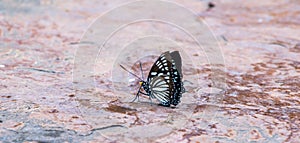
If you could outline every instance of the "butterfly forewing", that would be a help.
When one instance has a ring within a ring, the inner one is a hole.
[[[152,80],[153,77],[164,75],[170,75],[170,73],[168,73],[172,65],[171,61],[171,57],[169,53],[167,52],[166,52],[162,54],[153,65],[149,73],[147,81],[148,79],[148,81]]]

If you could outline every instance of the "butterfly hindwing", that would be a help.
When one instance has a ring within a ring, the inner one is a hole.
[[[160,101],[162,105],[166,106],[170,106],[171,97],[170,96],[170,92],[169,87],[170,89],[169,85],[165,79],[166,76],[156,76],[158,77],[154,77],[151,81],[150,84],[150,88],[151,94],[150,96],[154,97]]]

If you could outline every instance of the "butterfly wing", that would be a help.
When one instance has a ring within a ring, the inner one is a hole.
[[[172,58],[169,52],[170,51],[166,52],[162,54],[161,55],[156,61],[153,65],[149,73],[148,78],[147,80],[150,81],[155,77],[163,75],[170,75],[170,71],[169,71],[172,65]]]
[[[173,60],[174,60],[175,66],[179,73],[181,78],[183,77],[182,72],[182,64],[181,57],[178,51],[173,51],[175,52],[171,52],[170,54]]]
[[[170,86],[165,79],[166,76],[158,76],[156,77],[155,77],[151,80],[150,85],[151,97],[154,97],[160,101],[162,105],[166,106],[170,106],[171,99],[169,87]]]
[[[183,86],[182,79],[183,78],[182,71],[182,64],[181,57],[178,51],[175,51],[170,54],[172,58],[173,61],[172,66],[171,78],[172,78],[174,85],[174,90],[172,95],[172,99],[173,99],[171,104],[175,105],[176,106],[180,101],[181,96],[182,98],[182,93],[186,92]]]
[[[175,51],[171,53],[168,51],[161,55],[153,65],[150,71],[147,80],[149,84],[150,82],[150,88],[152,88],[151,92],[153,92],[151,94],[159,100],[163,105],[168,106],[172,104],[176,106],[180,101],[181,96],[184,90],[182,82],[182,77],[181,68],[182,66],[181,59],[180,55],[178,51]],[[162,90],[162,85],[164,90]],[[155,90],[155,93],[152,91]]]
[[[171,72],[170,72],[172,65],[172,58],[169,52],[169,51],[162,54],[161,55],[156,61],[153,65],[149,73],[147,80],[150,86],[156,93],[153,93],[153,91],[151,91],[152,93],[151,94],[160,101],[162,105],[169,106],[172,100],[172,96],[174,89],[174,85],[171,79]],[[155,84],[153,84],[157,82],[158,82],[164,85],[165,86],[167,86],[167,91],[160,91],[160,87],[156,87],[158,86]],[[165,101],[166,98],[169,101]],[[166,97],[167,95],[168,97],[168,98]],[[159,89],[159,90],[155,90],[158,89]]]

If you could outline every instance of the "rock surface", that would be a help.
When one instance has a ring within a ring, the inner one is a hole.
[[[168,108],[157,105],[155,101],[151,103],[145,96],[140,96],[140,102],[128,102],[136,94],[138,82],[134,81],[127,89],[128,93],[117,91],[119,84],[112,85],[115,80],[120,80],[124,77],[111,76],[110,72],[98,65],[105,64],[113,66],[117,60],[111,59],[109,63],[101,61],[102,57],[95,58],[95,89],[84,88],[80,89],[74,88],[72,73],[77,49],[83,34],[96,19],[107,11],[130,1],[118,0],[113,2],[105,0],[99,1],[91,1],[61,2],[49,0],[19,1],[0,1],[0,4],[0,129],[0,141],[5,142],[288,142],[295,143],[300,141],[300,31],[300,4],[299,0],[279,1],[270,0],[260,1],[245,1],[241,2],[222,0],[207,1],[185,0],[176,0],[176,2],[195,12],[197,18],[205,20],[218,40],[223,53],[226,68],[225,73],[227,87],[221,102],[211,102],[211,98],[220,91],[212,86],[211,80],[211,70],[203,59],[203,67],[193,67],[183,60],[184,83],[188,92],[183,94],[182,101],[176,108]],[[171,36],[175,42],[185,41],[190,46],[196,45],[191,41],[187,40],[179,34],[171,26],[160,23],[138,23],[134,25],[130,25],[111,38],[108,42],[108,47],[116,47],[110,50],[118,52],[118,46],[122,47],[135,36],[143,35],[144,31],[159,33],[163,36]],[[142,59],[144,71],[149,71],[155,57],[148,56]],[[202,51],[195,48],[194,51],[186,51],[186,57],[192,56],[205,59]],[[130,68],[139,75],[138,62]],[[193,81],[198,79],[196,86]]]

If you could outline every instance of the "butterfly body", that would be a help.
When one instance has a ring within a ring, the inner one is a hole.
[[[149,73],[148,77],[146,81],[141,81],[141,87],[139,88],[143,88],[146,93],[144,93],[139,90],[137,97],[139,93],[141,93],[147,95],[150,99],[155,98],[159,100],[161,105],[166,106],[174,105],[175,106],[180,103],[180,99],[185,90],[183,86],[182,80],[182,76],[181,65],[182,67],[181,59],[180,55],[178,51],[171,52],[167,51],[161,55],[153,65]]]

